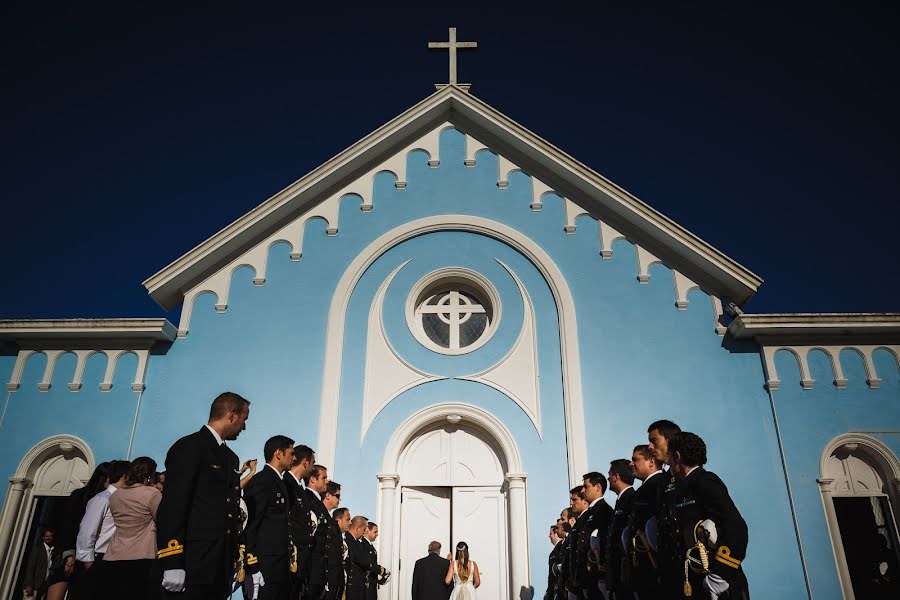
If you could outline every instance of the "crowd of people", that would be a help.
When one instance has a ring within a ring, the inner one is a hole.
[[[74,492],[41,533],[26,563],[21,591],[26,598],[57,600],[153,599],[214,600],[242,597],[248,600],[374,600],[391,573],[379,565],[374,543],[378,536],[378,525],[341,507],[341,485],[329,480],[327,467],[315,463],[315,451],[281,434],[266,440],[263,450],[265,465],[258,471],[256,459],[246,460],[240,468],[238,456],[224,443],[238,438],[249,417],[250,401],[228,391],[213,400],[207,425],[175,442],[166,454],[165,471],[159,474],[155,460],[143,456],[130,461],[117,460],[100,464],[84,487]]]
[[[549,535],[553,548],[549,556],[549,573],[545,600],[670,600],[688,598],[719,600],[749,600],[748,582],[741,566],[745,557],[748,540],[747,526],[720,477],[702,467],[707,461],[706,444],[697,434],[682,431],[673,421],[659,420],[648,426],[648,443],[635,446],[630,459],[622,458],[611,461],[608,473],[591,472],[583,475],[583,484],[570,490],[570,505],[562,510]],[[603,498],[608,488],[618,496],[612,507]],[[636,478],[642,482],[637,489],[632,486]]]
[[[219,600],[242,595],[245,600],[372,600],[391,574],[379,564],[375,546],[379,526],[341,506],[341,485],[329,479],[327,467],[315,463],[315,451],[282,434],[269,438],[263,447],[264,467],[251,458],[242,464],[225,442],[237,439],[250,415],[250,401],[228,391],[213,400],[206,426],[174,443],[167,454],[163,473],[149,456],[101,463],[85,486],[73,493],[30,551],[21,587],[25,597],[52,600],[139,599]],[[721,479],[703,468],[707,460],[704,440],[663,419],[648,426],[648,443],[635,446],[631,458],[612,460],[606,477],[598,472],[585,473],[582,484],[570,490],[570,502],[550,530],[549,576],[545,600],[632,600],[690,598],[749,600],[748,585],[741,566],[747,547],[747,527]],[[478,585],[478,572],[465,547],[443,563],[435,584],[449,595],[451,587],[469,599]],[[607,489],[618,495],[614,507],[604,501]]]

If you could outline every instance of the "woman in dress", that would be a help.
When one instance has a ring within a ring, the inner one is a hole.
[[[450,562],[445,580],[445,584],[449,585],[452,581],[454,585],[450,600],[476,600],[475,589],[480,586],[480,574],[476,563],[470,559],[468,545],[461,541],[456,545],[456,557],[449,553],[447,558]]]

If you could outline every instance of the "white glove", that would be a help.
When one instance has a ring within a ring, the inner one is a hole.
[[[716,600],[729,589],[729,584],[721,577],[710,572],[704,579],[703,583],[703,587],[709,591],[712,600]]]
[[[712,520],[706,519],[700,523],[700,527],[704,528],[708,532],[709,536],[709,540],[712,545],[715,546],[717,541],[717,529],[715,524]]]
[[[170,569],[163,572],[162,586],[166,591],[173,592],[183,592],[185,587],[186,571],[183,569]]]
[[[260,588],[265,585],[265,581],[262,572],[257,572],[252,575],[253,591],[252,600],[256,600],[258,597]]]

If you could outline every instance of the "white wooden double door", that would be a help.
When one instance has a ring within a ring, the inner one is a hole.
[[[470,487],[405,487],[401,488],[400,555],[399,600],[410,600],[414,562],[426,555],[430,541],[441,542],[441,556],[446,557],[448,553],[455,553],[456,544],[463,540],[468,544],[471,558],[478,564],[482,583],[477,591],[479,598],[489,600],[509,598],[508,533],[505,495],[499,486],[474,486]]]

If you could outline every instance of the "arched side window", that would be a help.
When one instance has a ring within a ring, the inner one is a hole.
[[[862,434],[847,434],[835,438],[826,448],[821,461],[819,484],[844,598],[900,597],[900,540],[895,516],[900,503],[900,462],[890,449],[878,440]]]

